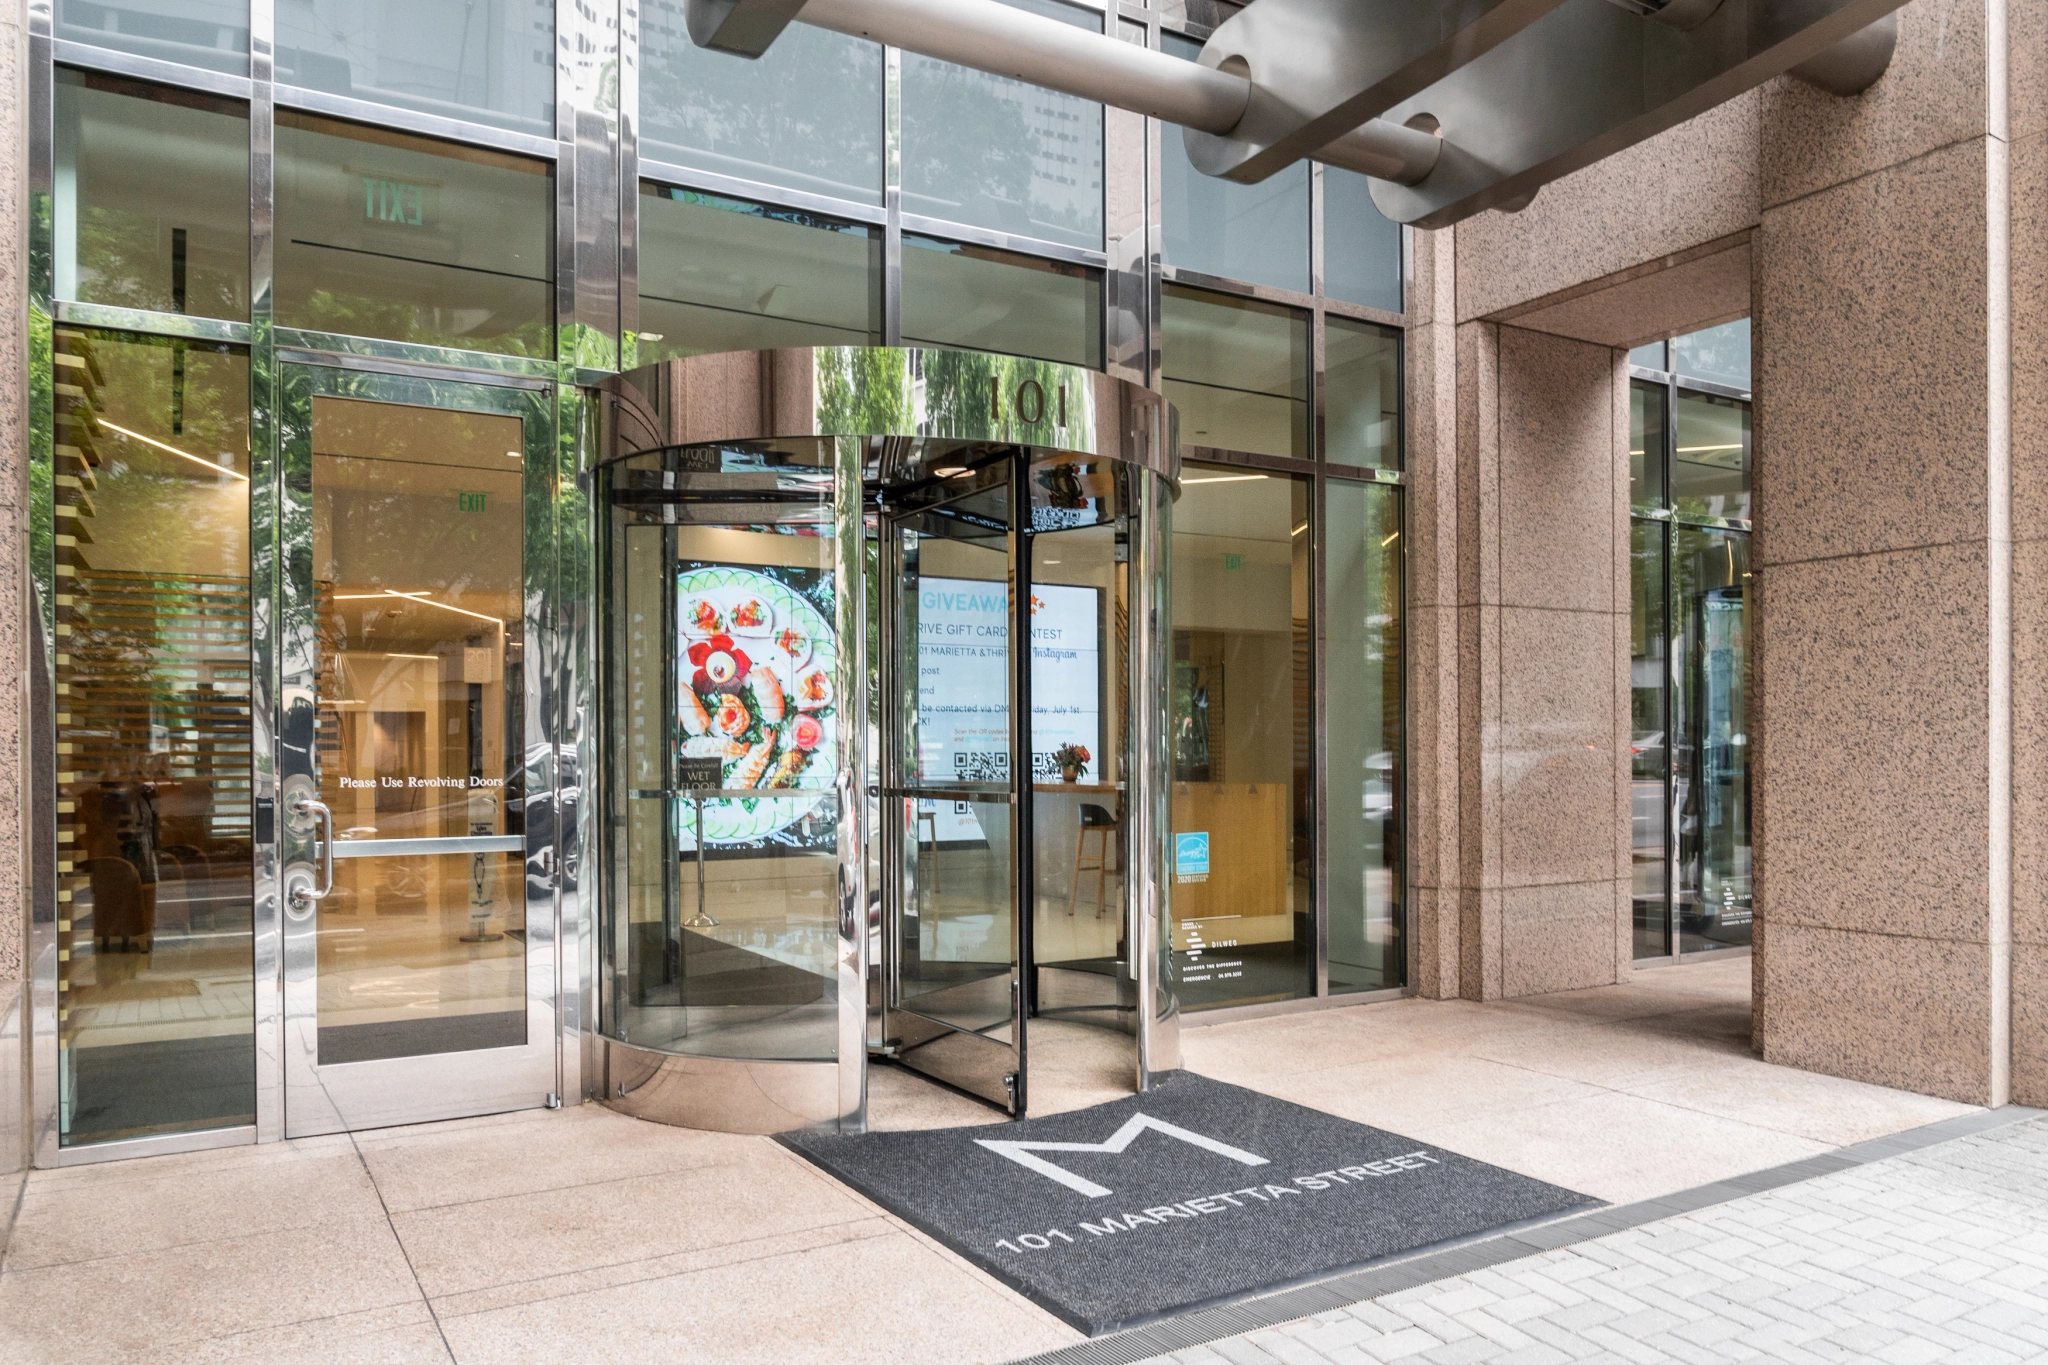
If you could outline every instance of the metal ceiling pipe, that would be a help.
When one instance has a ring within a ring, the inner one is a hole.
[[[1405,185],[1415,185],[1430,174],[1442,153],[1443,143],[1438,135],[1375,119],[1318,150],[1314,158],[1330,165]]]
[[[1898,16],[1894,12],[1827,49],[1815,57],[1790,68],[1790,74],[1828,93],[1841,97],[1859,96],[1886,73],[1896,49]]]
[[[1210,133],[1227,134],[1238,124],[1248,104],[1251,86],[1244,76],[1211,68],[990,0],[807,0],[795,18],[804,23],[1058,91]],[[1436,162],[1441,142],[1430,134],[1376,120],[1348,134],[1317,155],[1326,162],[1408,185],[1423,179]]]
[[[1208,131],[1225,132],[1240,120],[1250,95],[1247,80],[992,0],[806,0],[797,21]]]

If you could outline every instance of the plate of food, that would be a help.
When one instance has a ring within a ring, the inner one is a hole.
[[[838,657],[832,629],[818,605],[793,586],[756,569],[712,565],[681,569],[676,586],[681,642],[677,682],[678,738],[684,758],[720,760],[722,789],[758,789],[762,796],[716,798],[703,802],[703,837],[707,846],[753,843],[806,820],[828,801],[834,776],[836,720],[832,681]],[[696,814],[693,801],[679,803],[678,822],[683,847],[694,848]]]

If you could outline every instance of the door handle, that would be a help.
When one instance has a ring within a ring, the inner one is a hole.
[[[318,842],[320,847],[321,883],[317,889],[304,885],[295,886],[291,893],[292,901],[310,910],[312,904],[328,897],[333,892],[335,831],[332,811],[325,803],[309,795],[299,795],[291,802],[290,809],[294,815],[316,817],[320,827]]]

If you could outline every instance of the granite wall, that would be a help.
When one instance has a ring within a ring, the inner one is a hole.
[[[1916,3],[1902,17],[1899,52],[1888,75],[1863,100],[1834,100],[1794,84],[1768,89],[1763,109],[1763,208],[1756,242],[1757,610],[1755,786],[1758,920],[1765,939],[1755,978],[1768,1007],[1757,1040],[1765,1059],[1976,1103],[2002,1103],[2011,1095],[2013,933],[2016,905],[2038,900],[2039,873],[2014,863],[2015,797],[2039,786],[2012,731],[2020,693],[2041,693],[2040,673],[2015,654],[2015,627],[2041,614],[2016,591],[2015,544],[2044,534],[2039,511],[2019,512],[2011,392],[2006,20],[2041,5]]]
[[[1487,322],[1457,327],[1457,457],[1459,546],[1456,609],[1461,681],[1457,725],[1460,852],[1458,867],[1459,996],[1491,999],[1611,983],[1626,966],[1627,826],[1626,408],[1617,403],[1618,354],[1609,348]]]
[[[1622,347],[1746,314],[1755,317],[1756,511],[1752,743],[1757,872],[1756,1041],[1767,1060],[1982,1103],[2048,1103],[2048,738],[2048,190],[2048,0],[1915,0],[1901,11],[1899,52],[1888,74],[1865,95],[1842,100],[1786,78],[1544,190],[1531,207],[1418,239],[1415,282],[1429,287],[1410,346],[1414,593],[1417,972],[1423,993],[1491,999],[1620,978],[1629,969],[1626,877],[1626,381]],[[1456,410],[1456,442],[1441,434],[1446,402]],[[1445,365],[1446,311],[1457,338]]]
[[[2011,972],[2011,1096],[2016,1103],[2048,1107],[2048,0],[2027,0],[2009,9],[2007,104],[2004,132],[1987,134],[1987,146],[2003,141],[2010,194],[2010,434],[2012,471],[2013,737]]]
[[[22,1027],[26,886],[24,859],[22,716],[24,707],[27,550],[27,213],[25,93],[26,31],[22,5],[0,7],[0,244],[0,309],[12,323],[0,329],[0,1248],[4,1248],[27,1162],[26,1028]]]

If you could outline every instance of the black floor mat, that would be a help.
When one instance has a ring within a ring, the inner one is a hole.
[[[1091,1335],[1598,1203],[1583,1195],[1386,1132],[1189,1073],[1178,1073],[1153,1092],[1067,1114],[978,1127],[847,1136],[800,1132],[781,1139],[792,1149]]]

